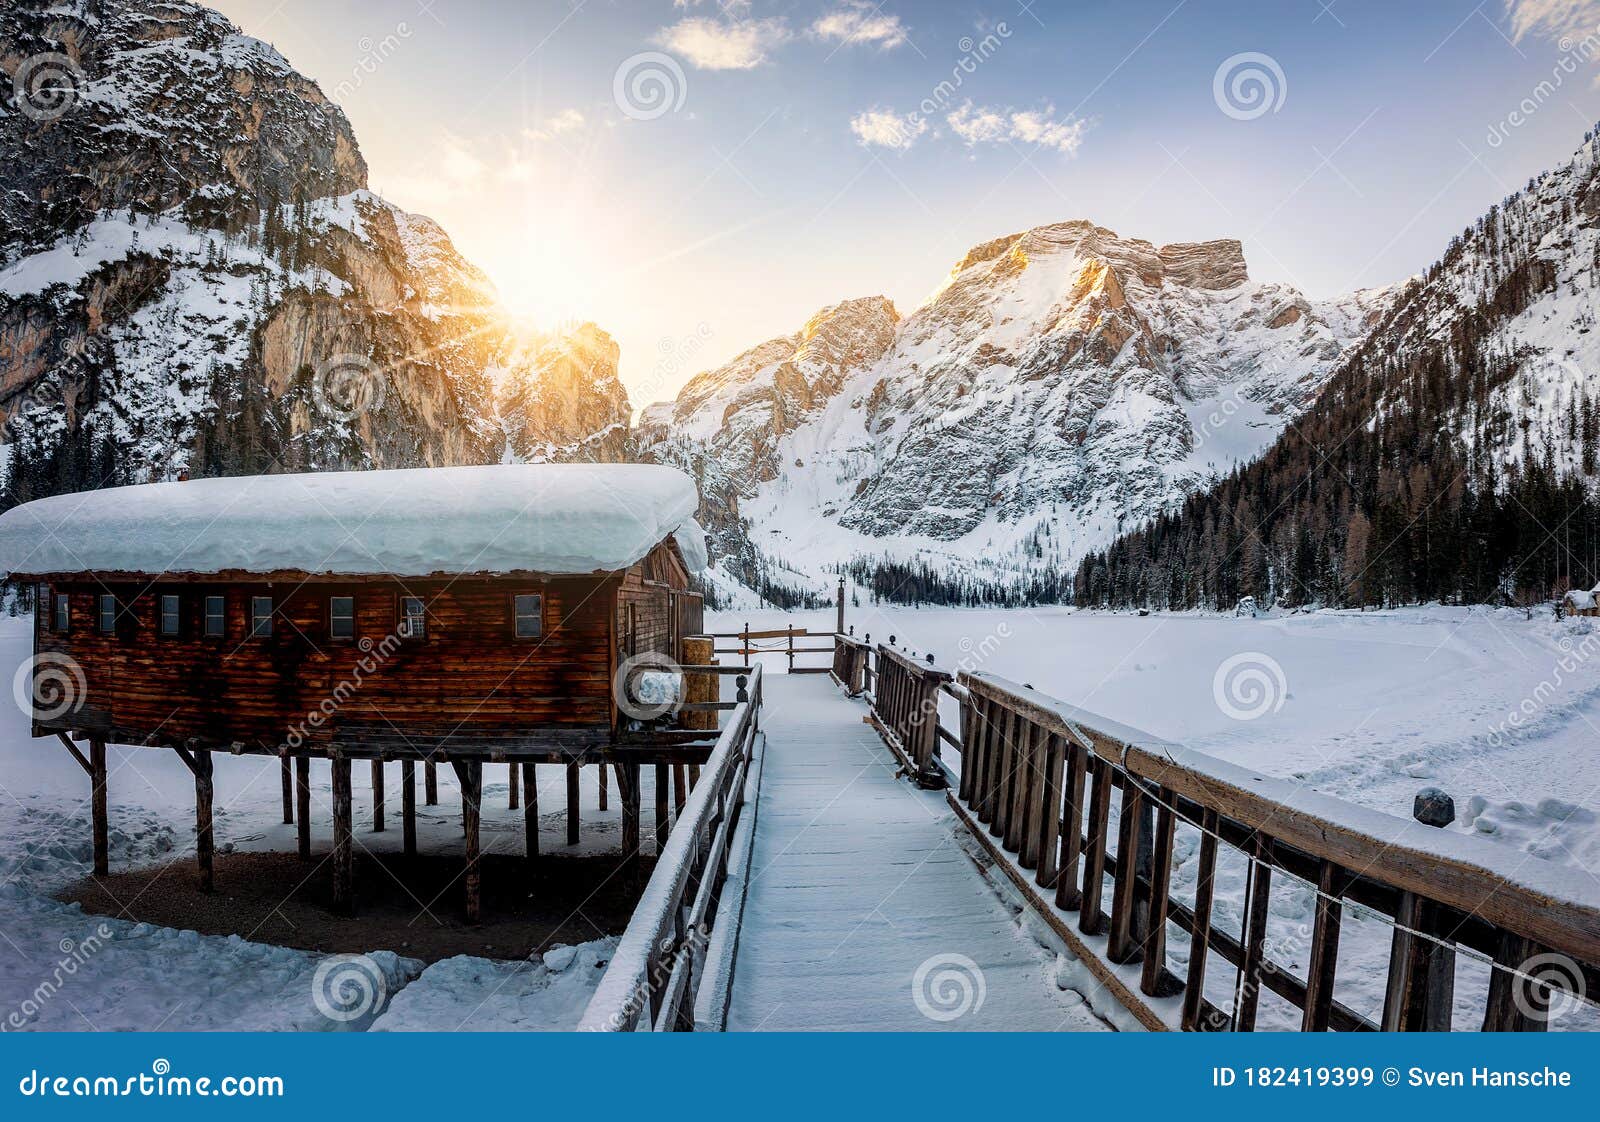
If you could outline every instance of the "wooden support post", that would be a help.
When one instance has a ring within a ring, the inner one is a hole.
[[[526,855],[531,861],[539,856],[539,819],[536,768],[536,764],[530,761],[521,764],[524,790],[525,836]]]
[[[508,809],[517,810],[520,806],[520,783],[519,774],[520,768],[518,762],[511,762],[508,766]]]
[[[791,625],[787,629],[787,652],[788,672],[792,674],[794,670],[795,649],[794,644],[795,630]]]
[[[1502,929],[1500,933],[1490,977],[1483,1028],[1484,1032],[1519,1031],[1548,1031],[1548,1006],[1554,994],[1536,984],[1532,979],[1523,977],[1521,971],[1529,959],[1541,953],[1541,948],[1532,941]]]
[[[1215,1025],[1201,1025],[1201,1012],[1205,1005],[1204,986],[1211,925],[1219,816],[1217,810],[1205,809],[1200,824],[1201,834],[1189,959],[1180,1026],[1186,1031],[1198,1031],[1203,1028],[1221,1028]]]
[[[1092,792],[1090,796],[1089,823],[1083,856],[1084,866],[1079,922],[1080,930],[1089,935],[1100,934],[1104,921],[1102,906],[1105,859],[1108,835],[1111,767],[1096,757],[1091,763]]]
[[[1158,795],[1159,803],[1154,834],[1153,861],[1150,877],[1151,888],[1144,940],[1144,960],[1141,981],[1141,991],[1150,996],[1170,996],[1178,991],[1180,984],[1166,969],[1166,942],[1176,818],[1172,807],[1175,797],[1171,789],[1161,788]]]
[[[1307,987],[1301,1027],[1304,1032],[1324,1032],[1329,1030],[1332,1009],[1336,965],[1342,915],[1341,899],[1344,888],[1344,875],[1339,866],[1325,859],[1321,863],[1315,905],[1313,932],[1307,976]]]
[[[280,757],[281,765],[282,808],[284,824],[292,824],[294,820],[294,800],[292,766],[289,756],[285,755]]]
[[[685,766],[682,762],[672,764],[673,800],[675,816],[681,814],[687,798],[687,790]]]
[[[1064,740],[1059,734],[1049,732],[1044,740],[1040,789],[1040,812],[1036,826],[1034,850],[1038,862],[1035,883],[1046,890],[1054,887],[1059,857],[1059,834],[1061,822]]]
[[[1137,880],[1140,839],[1140,825],[1144,816],[1145,793],[1139,781],[1125,772],[1121,778],[1122,795],[1119,808],[1118,841],[1114,879],[1111,922],[1106,953],[1111,962],[1120,964],[1140,961],[1144,949],[1136,937],[1135,913],[1139,892]]]
[[[619,794],[622,805],[622,825],[621,838],[624,861],[630,870],[636,869],[641,845],[641,818],[640,765],[635,763],[616,765]]]
[[[1439,905],[1410,892],[1402,892],[1392,940],[1388,980],[1381,1024],[1382,1031],[1449,1031],[1451,1027],[1455,962],[1454,947],[1426,936],[1443,934]]]
[[[608,777],[606,767],[600,766],[597,776],[598,786],[598,797],[597,801],[598,809],[603,812],[608,810]]]
[[[1073,910],[1080,906],[1082,898],[1079,880],[1084,822],[1083,808],[1086,783],[1088,752],[1083,745],[1070,738],[1065,744],[1064,808],[1061,828],[1059,868],[1056,875],[1056,904],[1064,909]]]
[[[310,760],[308,756],[301,755],[296,757],[294,762],[297,810],[297,845],[299,857],[303,860],[309,860],[311,855],[310,825],[310,784],[309,780]]]
[[[1271,881],[1271,866],[1266,862],[1271,842],[1258,832],[1247,879],[1247,902],[1242,934],[1243,959],[1235,995],[1232,1029],[1239,1032],[1254,1031],[1264,961]]]
[[[841,634],[845,633],[845,581],[843,576],[839,577],[836,599],[836,633]]]
[[[570,761],[566,766],[566,784],[567,806],[566,811],[567,845],[576,846],[580,839],[579,795],[580,791],[580,763]]]
[[[416,810],[416,778],[414,761],[407,759],[401,761],[403,853],[409,858],[417,855]]]
[[[717,675],[705,673],[684,674],[684,699],[686,703],[710,703],[720,700],[720,679]],[[687,665],[707,666],[716,664],[714,639],[702,636],[688,636],[681,640],[682,664]],[[715,710],[686,710],[681,713],[680,724],[689,729],[716,729],[719,724],[719,713]]]
[[[373,832],[383,832],[385,828],[384,817],[385,785],[384,766],[381,760],[374,758],[371,762],[371,772],[373,799]]]
[[[331,758],[331,789],[333,820],[333,907],[336,912],[347,915],[355,913],[351,762],[348,757],[336,755]]]
[[[438,797],[436,763],[429,758],[424,764],[424,804],[430,806],[438,805]]]
[[[203,892],[211,892],[214,888],[213,765],[211,751],[198,749],[193,752],[196,793],[196,848],[200,877],[200,887]]]
[[[104,739],[95,738],[90,741],[90,756],[92,795],[93,862],[95,876],[103,877],[109,875],[109,826],[107,780],[107,751]]]
[[[454,763],[462,790],[466,859],[464,879],[465,914],[468,924],[477,924],[481,917],[480,827],[482,783],[482,761],[470,760]]]
[[[664,851],[670,830],[670,818],[668,796],[668,766],[664,763],[656,763],[654,779],[655,833],[656,853],[658,857]]]

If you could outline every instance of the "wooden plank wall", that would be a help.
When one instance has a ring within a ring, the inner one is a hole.
[[[610,618],[615,577],[585,577],[513,582],[486,580],[335,583],[110,586],[124,601],[115,636],[98,633],[98,597],[108,586],[86,581],[63,586],[71,598],[71,632],[39,631],[39,650],[69,654],[83,669],[88,688],[85,706],[54,726],[88,730],[116,728],[161,734],[164,739],[202,738],[274,745],[305,724],[307,715],[333,703],[337,719],[433,727],[461,725],[465,731],[610,724]],[[511,597],[526,592],[544,593],[544,636],[538,640],[515,638]],[[330,639],[328,599],[338,594],[356,597],[357,641]],[[421,639],[398,637],[400,595],[421,595],[428,603],[427,634]],[[220,641],[202,636],[202,599],[210,593],[227,597],[227,636]],[[250,596],[269,594],[276,598],[273,636],[261,639],[249,637]],[[182,596],[181,635],[159,636],[159,597],[166,592]],[[327,742],[335,722],[302,733],[309,743]]]

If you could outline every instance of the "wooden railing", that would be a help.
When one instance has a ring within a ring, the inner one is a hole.
[[[709,633],[715,640],[738,640],[737,646],[716,646],[714,654],[735,654],[748,661],[753,655],[770,654],[786,655],[788,673],[830,673],[827,666],[796,665],[796,656],[834,654],[833,632],[816,631],[790,626],[775,629],[753,630],[747,625],[738,632]],[[796,645],[798,639],[803,643],[812,640],[818,641],[818,645]]]
[[[741,678],[740,695],[660,855],[647,886],[579,1025],[593,1031],[675,1031],[693,1029],[695,1001],[705,973],[707,950],[717,936],[720,895],[727,879],[733,839],[745,812],[746,778],[756,753],[762,700],[762,670],[755,666],[746,684]]]
[[[959,782],[949,801],[1019,889],[1110,990],[1150,1028],[1252,1031],[1263,989],[1294,1006],[1302,1030],[1445,1030],[1452,1027],[1457,955],[1479,959],[1489,969],[1481,1025],[1485,1030],[1543,1030],[1551,1002],[1600,997],[1600,909],[1586,902],[1563,872],[1488,842],[1372,811],[1160,741],[986,672],[961,672],[957,681],[892,649],[840,637],[833,674],[853,693],[876,675],[870,704],[883,738],[915,766],[941,768],[940,742],[959,754]],[[1342,922],[1346,912],[1383,922],[1390,942],[1383,1009],[1355,1010],[1334,997]],[[1315,888],[1315,903],[1303,978],[1268,953],[1269,900],[1275,878],[1295,878]],[[1237,937],[1217,925],[1213,909],[1219,851],[1225,847],[1247,861],[1244,913]],[[1180,824],[1199,832],[1195,891],[1185,901],[1173,894],[1174,838]],[[957,699],[960,731],[927,735],[930,688]],[[1204,993],[1207,966],[1215,957],[1236,970],[1232,994],[1219,1006]],[[1169,925],[1188,938],[1187,963],[1179,970],[1168,955]]]

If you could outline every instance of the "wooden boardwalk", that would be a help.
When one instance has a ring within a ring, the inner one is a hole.
[[[1079,1030],[1104,1028],[1077,994],[1056,986],[1054,957],[1026,935],[960,845],[957,822],[941,792],[923,792],[896,774],[896,759],[864,719],[867,707],[846,698],[828,677],[773,674],[767,681],[762,724],[768,738],[748,896],[733,975],[729,1030]]]

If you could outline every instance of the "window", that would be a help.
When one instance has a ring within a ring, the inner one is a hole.
[[[539,637],[542,633],[542,594],[519,594],[514,597],[515,635],[518,639]]]
[[[271,596],[252,596],[251,601],[251,638],[266,638],[272,635],[273,602]]]
[[[226,632],[225,599],[222,595],[207,595],[204,599],[204,635],[209,638],[223,638]]]
[[[426,613],[423,598],[406,596],[401,598],[401,614],[400,635],[404,638],[422,639],[426,633]]]
[[[161,594],[159,601],[160,614],[159,621],[159,628],[161,636],[174,637],[180,634],[180,597],[175,594]]]
[[[355,615],[355,601],[353,596],[334,596],[329,599],[329,634],[332,639],[351,639],[355,637],[356,630]]]
[[[63,593],[54,595],[54,627],[56,632],[64,634],[69,631],[70,619],[70,600],[68,594]]]
[[[111,594],[100,594],[98,604],[98,621],[99,631],[103,634],[114,634],[118,612],[116,597]]]

